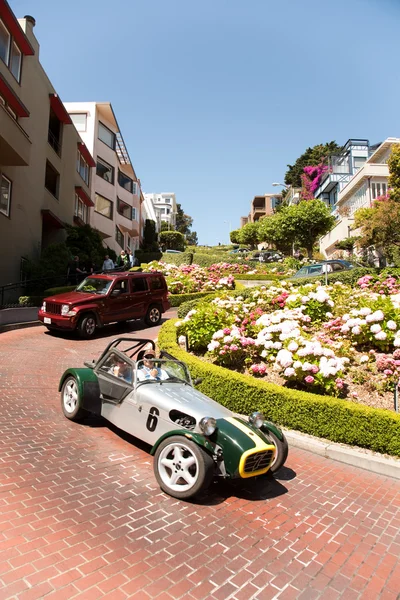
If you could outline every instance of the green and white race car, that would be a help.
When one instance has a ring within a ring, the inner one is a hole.
[[[160,358],[155,358],[153,340],[121,336],[110,343],[96,362],[86,362],[84,368],[68,368],[60,379],[61,405],[64,415],[71,420],[80,420],[89,413],[100,415],[122,430],[149,444],[154,458],[154,472],[161,489],[175,498],[189,499],[205,489],[215,477],[244,480],[278,470],[285,463],[288,453],[288,445],[283,433],[275,424],[266,421],[261,412],[252,412],[248,421],[239,417],[195,388],[187,368],[184,363],[165,353],[161,353]]]

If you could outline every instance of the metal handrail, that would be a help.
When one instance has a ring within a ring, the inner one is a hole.
[[[42,284],[47,286],[58,283],[60,284],[68,282],[68,275],[62,275],[60,276],[48,276],[43,278],[27,279],[22,281],[10,283],[0,286],[0,307],[4,306],[4,297],[6,292],[17,290],[20,288],[23,289],[28,287],[39,286]]]

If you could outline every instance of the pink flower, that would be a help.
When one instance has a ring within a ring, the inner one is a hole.
[[[304,381],[308,384],[312,384],[314,381],[314,377],[313,377],[310,375],[309,375],[305,377]]]
[[[338,389],[342,389],[344,384],[343,380],[341,378],[337,378],[335,381],[335,383]]]

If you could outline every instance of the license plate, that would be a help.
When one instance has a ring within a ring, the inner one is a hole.
[[[45,317],[44,318],[44,323],[47,324],[51,324],[51,318]]]

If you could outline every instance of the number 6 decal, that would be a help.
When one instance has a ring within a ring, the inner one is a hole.
[[[149,411],[148,419],[147,420],[146,425],[147,429],[151,432],[154,432],[157,426],[158,422],[159,411],[156,407],[152,407]]]

